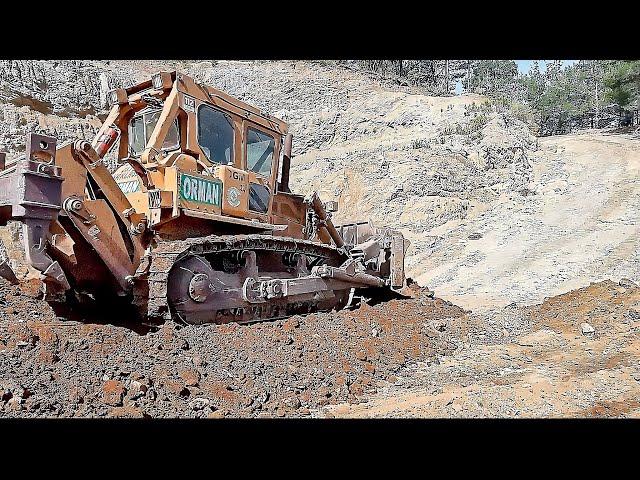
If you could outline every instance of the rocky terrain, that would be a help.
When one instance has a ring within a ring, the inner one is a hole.
[[[365,404],[329,406],[323,416],[370,417],[537,417],[640,417],[640,336],[640,287],[624,279],[619,283],[605,281],[547,299],[544,303],[528,307],[508,306],[499,311],[450,320],[440,327],[441,335],[457,331],[454,354],[416,363],[407,368],[402,378],[393,385],[384,387]]]
[[[602,282],[546,300],[543,304],[526,307],[510,306],[487,313],[472,313],[434,296],[432,291],[413,285],[404,290],[405,298],[345,311],[317,314],[243,326],[234,324],[202,327],[182,327],[172,322],[153,328],[128,324],[126,316],[110,312],[72,319],[59,317],[39,298],[39,281],[33,280],[15,288],[2,281],[0,295],[0,417],[284,417],[481,417],[640,416],[640,368],[640,288],[631,281]]]
[[[414,286],[406,290],[408,298],[377,305],[365,305],[358,310],[305,316],[245,326],[234,324],[204,327],[181,327],[171,322],[147,331],[134,330],[113,312],[73,320],[58,317],[39,297],[39,282],[34,280],[13,288],[2,281],[0,289],[0,416],[131,417],[314,416],[322,406],[344,402],[357,403],[383,384],[392,384],[407,365],[452,351],[446,337],[438,337],[430,322],[437,326],[443,318],[456,319],[466,315],[462,309],[434,297],[432,291]]]
[[[337,313],[321,314],[247,326],[182,327],[171,323],[156,327],[132,325],[126,312],[79,312],[72,318],[61,318],[39,299],[39,284],[22,265],[17,226],[0,227],[0,234],[24,281],[19,288],[0,282],[0,416],[147,416],[151,417],[290,416],[638,416],[638,331],[640,316],[638,221],[640,138],[598,131],[539,139],[510,114],[497,112],[487,98],[475,95],[433,98],[411,88],[387,85],[358,73],[319,62],[0,61],[0,145],[14,157],[24,148],[24,135],[31,130],[55,135],[62,140],[91,137],[104,117],[106,91],[145,79],[158,70],[179,69],[288,121],[294,135],[292,186],[302,194],[316,189],[325,200],[339,200],[337,222],[368,218],[400,229],[413,242],[407,260],[408,274],[418,281],[404,292],[409,298]]]

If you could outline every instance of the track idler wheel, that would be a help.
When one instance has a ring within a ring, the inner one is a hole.
[[[199,324],[204,321],[194,319],[193,312],[208,301],[216,290],[211,279],[215,278],[215,274],[209,263],[204,258],[193,256],[176,263],[169,274],[167,293],[169,304],[176,314],[178,318],[188,323]]]
[[[206,273],[197,273],[192,276],[189,285],[189,296],[193,301],[201,303],[206,301],[209,295],[212,291],[212,286],[209,277]]]

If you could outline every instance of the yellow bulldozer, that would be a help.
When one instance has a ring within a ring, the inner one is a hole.
[[[110,112],[92,142],[80,140],[58,146],[55,138],[32,133],[27,136],[25,155],[10,162],[0,152],[0,226],[14,220],[22,223],[26,262],[42,274],[46,300],[53,302],[86,301],[107,304],[118,296],[134,304],[142,318],[175,319],[192,324],[258,321],[345,307],[358,292],[399,290],[405,285],[404,256],[409,245],[400,232],[375,226],[369,221],[334,226],[331,214],[337,210],[336,202],[322,202],[316,193],[304,197],[291,192],[289,184],[292,138],[286,123],[217,89],[202,85],[181,72],[160,72],[138,85],[109,92]],[[6,258],[0,258],[0,275],[12,282],[19,281]],[[116,171],[107,168],[106,156],[116,158]]]

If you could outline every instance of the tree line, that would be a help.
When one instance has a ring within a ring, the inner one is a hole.
[[[519,73],[516,62],[512,60],[358,60],[352,61],[344,60],[339,62],[343,65],[394,80],[401,84],[419,87],[433,95],[449,95],[457,92],[483,94],[493,99],[498,108],[509,110],[536,129],[539,135],[561,134],[584,128],[626,127],[640,124],[638,111],[640,107],[640,60],[581,60],[569,66],[563,66],[560,60],[547,61],[544,71],[538,61],[533,61],[528,72],[524,74]]]

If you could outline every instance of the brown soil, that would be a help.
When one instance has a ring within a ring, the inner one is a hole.
[[[316,314],[243,326],[235,324],[186,328],[170,322],[142,333],[116,313],[70,320],[57,316],[39,296],[39,283],[31,280],[17,287],[0,282],[0,417],[197,417],[254,416],[442,417],[639,416],[640,387],[640,287],[605,281],[546,300],[543,304],[525,307],[510,305],[497,312],[474,314],[433,296],[430,290],[413,285],[404,292],[408,297],[352,310]],[[583,321],[595,327],[595,334],[587,336],[580,332]]]
[[[75,322],[57,316],[45,302],[39,299],[37,284],[31,281],[18,287],[1,282],[0,289],[0,385],[4,401],[0,402],[0,416],[255,416],[304,416],[325,405],[343,402],[357,403],[376,390],[382,382],[394,381],[399,372],[408,365],[449,351],[451,347],[426,326],[430,320],[449,318],[462,321],[466,312],[450,303],[431,298],[429,290],[415,287],[407,289],[408,298],[375,305],[364,304],[356,310],[316,314],[284,320],[243,326],[232,324],[217,326],[183,327],[170,322],[144,334],[134,332],[122,318],[103,314],[99,324],[92,317]]]

